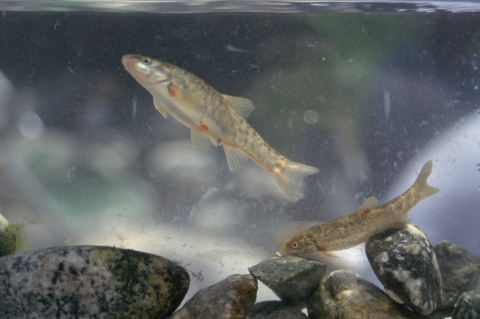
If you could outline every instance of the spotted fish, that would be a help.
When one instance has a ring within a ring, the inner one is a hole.
[[[216,146],[223,145],[228,165],[231,171],[238,171],[249,157],[274,177],[283,193],[288,200],[295,202],[300,198],[303,178],[309,175],[317,173],[319,169],[289,160],[280,154],[265,142],[255,130],[249,125],[245,119],[254,109],[253,101],[243,98],[230,96],[221,94],[202,80],[190,73],[180,68],[165,62],[161,62],[141,55],[126,55],[121,59],[125,68],[153,97],[155,108],[166,118],[168,113],[190,129],[192,142],[199,150],[204,150],[212,144]]]
[[[294,236],[286,241],[283,245],[280,250],[282,254],[298,256],[316,253],[320,253],[332,257],[333,255],[327,252],[341,250],[353,247],[360,244],[375,235],[380,233],[402,219],[407,213],[412,208],[419,202],[427,197],[437,193],[438,189],[427,184],[427,180],[431,173],[432,169],[432,161],[427,161],[422,168],[415,182],[406,192],[392,200],[380,206],[374,197],[369,197],[363,204],[356,213],[324,223],[314,226]]]

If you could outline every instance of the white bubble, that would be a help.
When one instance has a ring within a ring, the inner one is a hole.
[[[309,110],[304,113],[304,119],[307,124],[314,124],[318,121],[319,117],[317,113],[318,112],[316,112],[312,110]]]
[[[17,123],[17,126],[22,135],[29,140],[34,141],[38,139],[42,136],[44,129],[43,121],[40,118],[35,112],[31,111],[27,111],[22,113]]]

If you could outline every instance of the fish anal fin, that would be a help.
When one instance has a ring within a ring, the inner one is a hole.
[[[331,258],[337,258],[339,257],[326,250],[319,250],[319,253],[323,255],[324,256]]]
[[[167,118],[167,112],[161,103],[154,98],[154,100],[153,98],[155,108],[159,111],[164,118]]]
[[[223,96],[226,100],[230,102],[233,108],[238,114],[244,118],[247,118],[255,108],[254,104],[251,100],[244,98],[225,95],[223,95]]]
[[[374,196],[370,196],[372,197],[367,198],[363,204],[360,207],[357,212],[358,214],[362,214],[366,212],[368,210],[375,207],[379,206],[379,204],[377,200]]]
[[[228,165],[231,171],[235,172],[241,169],[244,165],[248,158],[249,157],[242,152],[242,151],[237,148],[224,144],[224,148]]]
[[[270,172],[276,180],[280,189],[288,200],[294,202],[298,201],[301,195],[303,180],[306,176],[318,173],[319,170],[317,168],[302,164],[298,163],[285,159],[286,162],[283,168],[278,172]]]
[[[211,145],[211,142],[209,138],[201,133],[195,131],[191,129],[190,131],[191,133],[191,138],[192,142],[197,149],[203,151],[209,149]]]
[[[405,225],[407,224],[411,224],[411,219],[406,215],[404,215],[404,216],[390,225],[389,226],[388,228],[401,228]]]

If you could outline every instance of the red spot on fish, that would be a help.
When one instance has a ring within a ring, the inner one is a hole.
[[[169,96],[173,98],[174,97],[175,97],[178,91],[178,87],[174,84],[170,83],[167,87],[169,94]]]
[[[200,126],[203,131],[209,131],[209,127],[205,124],[202,123]]]

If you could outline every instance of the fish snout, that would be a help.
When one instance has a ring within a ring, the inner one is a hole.
[[[127,54],[129,55],[124,55],[122,58],[122,64],[124,65],[125,69],[131,73],[135,68],[135,55],[133,54]]]

